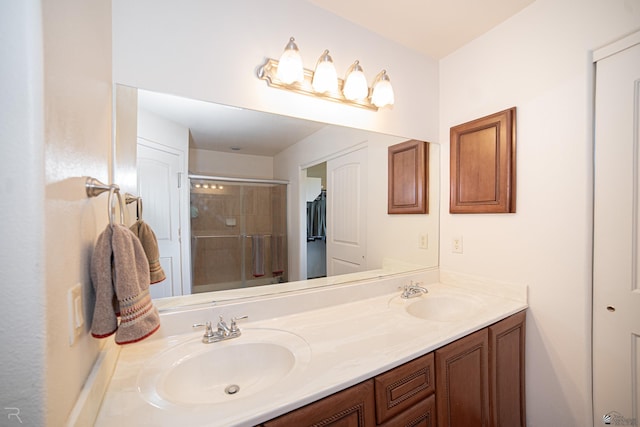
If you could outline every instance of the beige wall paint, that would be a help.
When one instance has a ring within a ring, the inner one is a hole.
[[[591,51],[640,26],[640,3],[620,0],[538,0],[530,6],[493,30],[442,60],[440,64],[440,138],[443,143],[442,170],[441,267],[528,285],[530,306],[527,325],[527,418],[529,426],[591,426],[591,366],[590,362],[592,205],[592,89],[593,81]],[[447,143],[450,127],[513,106],[517,106],[517,213],[505,215],[452,215],[448,213],[449,147]],[[452,236],[463,236],[464,254],[452,254],[451,247]]]
[[[2,48],[3,82],[1,103],[3,154],[0,162],[2,177],[2,275],[6,291],[2,299],[2,312],[8,321],[2,328],[2,386],[0,390],[3,407],[16,407],[20,412],[20,421],[26,425],[63,425],[98,354],[99,343],[88,335],[88,326],[73,348],[68,343],[66,291],[80,282],[85,298],[85,317],[90,320],[90,302],[89,259],[95,239],[107,222],[106,198],[87,200],[82,176],[89,175],[109,182],[111,139],[111,1],[84,2],[75,0],[47,1],[2,2],[2,40],[12,40]],[[18,418],[9,418],[3,411],[2,418],[18,425]]]
[[[95,360],[100,344],[88,334],[88,323],[84,333],[72,348],[68,343],[67,290],[78,283],[82,284],[85,303],[85,317],[90,324],[93,303],[89,273],[90,257],[96,237],[104,228],[108,220],[105,195],[93,200],[86,199],[83,176],[93,176],[105,182],[110,182],[112,85],[111,80],[111,5],[109,0],[87,2],[76,0],[47,0],[42,2],[43,10],[44,55],[45,183],[44,237],[46,274],[43,286],[46,302],[42,326],[46,331],[46,425],[57,426],[64,423]]]

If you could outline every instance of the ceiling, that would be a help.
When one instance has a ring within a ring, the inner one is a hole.
[[[272,156],[310,135],[327,125],[280,115],[249,110],[139,89],[138,94],[138,104],[140,108],[179,124],[189,129],[191,135],[190,148],[266,156]]]
[[[316,5],[397,43],[437,59],[446,56],[520,11],[535,0],[370,0],[307,0]],[[141,90],[138,98],[140,107],[189,128],[191,133],[190,147],[208,150],[267,156],[273,156],[284,149],[317,131],[323,124],[270,114],[246,110]]]
[[[437,59],[444,57],[491,29],[531,4],[535,0],[369,0],[307,0],[310,2],[388,39]]]

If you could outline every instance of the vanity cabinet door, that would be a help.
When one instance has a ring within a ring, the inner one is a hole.
[[[438,427],[478,426],[489,426],[489,395],[488,372],[488,350],[489,342],[487,329],[483,329],[456,341],[436,351],[435,355],[436,371],[436,389],[437,423]]]
[[[525,410],[525,310],[489,327],[490,357],[490,400],[492,423],[494,427],[526,426]]]
[[[372,379],[332,395],[270,421],[264,423],[264,427],[299,427],[312,426],[335,427],[372,427],[376,425],[375,416],[374,383]]]
[[[375,377],[376,412],[377,422],[381,424],[386,421],[419,403],[435,392],[434,373],[434,356],[432,352]]]

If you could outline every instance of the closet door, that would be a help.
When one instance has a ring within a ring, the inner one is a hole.
[[[367,149],[363,148],[327,162],[327,276],[351,273],[366,270],[366,202]]]
[[[640,32],[626,39],[625,45],[616,44],[617,53],[606,47],[594,53],[597,60],[595,142],[594,231],[593,360],[594,425],[637,425],[640,407],[640,169]]]

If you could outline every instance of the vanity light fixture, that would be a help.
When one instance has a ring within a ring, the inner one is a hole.
[[[338,79],[336,70],[328,50],[325,50],[318,60],[313,74],[312,85],[314,91],[318,93],[337,92],[338,88]]]
[[[277,76],[284,84],[291,84],[297,82],[302,82],[304,79],[304,70],[301,55],[293,37],[291,37],[280,59],[278,68],[277,69]]]
[[[374,81],[373,88],[373,92],[371,98],[371,102],[378,107],[381,108],[387,105],[393,105],[394,101],[394,93],[388,76],[385,69],[377,75]]]
[[[347,71],[345,80],[338,78],[333,62],[328,50],[324,51],[317,63],[314,71],[302,67],[302,61],[297,62],[300,57],[300,52],[292,36],[279,61],[269,58],[257,69],[257,76],[267,82],[268,86],[329,100],[376,111],[385,106],[394,105],[394,93],[386,69],[379,73],[370,89],[359,61],[355,61]],[[302,68],[302,79],[298,72]]]
[[[351,100],[361,100],[366,99],[369,93],[369,87],[368,89],[367,81],[362,68],[357,59],[348,70],[344,85],[343,92],[346,99]]]

